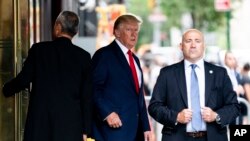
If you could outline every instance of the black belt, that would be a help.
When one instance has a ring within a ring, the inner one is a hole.
[[[199,138],[204,137],[208,134],[207,133],[206,131],[200,131],[196,132],[186,132],[187,136],[188,136],[195,138]]]

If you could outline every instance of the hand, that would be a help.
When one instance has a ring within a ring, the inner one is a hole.
[[[205,122],[211,122],[215,121],[216,117],[217,113],[216,115],[216,111],[215,113],[211,108],[207,107],[202,107],[201,111],[202,117]]]
[[[118,128],[122,126],[122,123],[118,114],[114,112],[113,112],[109,115],[108,116],[106,120],[109,126],[113,128]]]
[[[144,134],[144,139],[145,137],[144,141],[152,141],[152,139],[151,132],[149,131],[145,131]]]
[[[192,117],[192,113],[191,109],[183,109],[182,111],[178,113],[177,118],[177,122],[184,124],[185,124],[191,121]]]
[[[83,134],[83,141],[87,141],[87,135],[85,134]]]
[[[234,89],[238,96],[240,95],[244,95],[245,92],[243,86],[241,85],[237,85],[239,86],[234,87]]]

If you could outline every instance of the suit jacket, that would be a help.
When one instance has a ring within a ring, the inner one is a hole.
[[[187,98],[187,90],[186,85],[184,65],[184,61],[171,65],[161,69],[160,74],[155,85],[148,109],[150,114],[155,120],[164,125],[162,131],[162,140],[165,141],[169,140],[174,141],[186,141],[186,124],[175,124],[176,122],[178,112],[188,107]],[[211,64],[207,62],[204,62],[205,76],[205,106],[210,108],[216,112],[221,116],[221,124],[217,124],[216,122],[206,123],[207,127],[207,141],[227,141],[227,130],[226,126],[234,120],[239,114],[239,106],[236,93],[233,90],[231,82],[227,73],[225,69],[221,67]]]
[[[24,141],[82,141],[82,134],[90,133],[91,129],[91,115],[92,87],[91,80],[92,82],[91,73],[91,58],[90,54],[79,47],[72,44],[71,40],[62,37],[49,42],[43,42],[34,44],[29,51],[28,56],[21,71],[17,76],[17,77],[6,83],[3,88],[3,92],[5,96],[10,96],[29,87],[32,82],[32,86],[24,134]]]
[[[98,141],[135,141],[136,136],[140,135],[141,139],[136,138],[136,141],[144,141],[143,134],[144,131],[148,131],[150,130],[148,117],[145,102],[143,90],[143,76],[141,81],[142,83],[140,87],[139,94],[136,93],[136,91],[131,70],[123,52],[114,40],[110,45],[101,48],[97,50],[92,59],[93,73],[94,100],[95,106],[95,111],[97,116],[95,120],[95,124],[93,127],[93,134],[94,138]],[[122,127],[114,129],[109,127],[105,119],[111,112],[116,112],[119,116],[122,122]],[[142,75],[142,71],[140,65],[139,60],[134,54],[133,56],[136,62],[139,67]]]

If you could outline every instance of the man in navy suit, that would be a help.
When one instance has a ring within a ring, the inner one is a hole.
[[[78,16],[74,12],[68,11],[62,11],[57,18],[54,27],[55,40],[46,42],[42,42],[33,44],[25,61],[21,72],[13,79],[6,83],[3,88],[3,94],[8,97],[25,89],[29,88],[30,84],[32,84],[28,110],[23,141],[87,141],[87,135],[90,134],[92,117],[92,99],[91,58],[90,54],[88,52],[77,46],[73,45],[71,41],[74,35],[76,35],[78,30],[79,20]]]
[[[162,134],[162,141],[191,141],[195,140],[204,141],[228,141],[227,132],[227,125],[233,121],[239,114],[240,108],[237,100],[237,96],[232,87],[232,85],[226,70],[223,68],[204,61],[205,44],[204,43],[204,36],[198,29],[188,29],[183,35],[180,47],[183,53],[184,59],[178,63],[162,68],[155,85],[148,109],[150,114],[155,120],[163,125]],[[193,123],[195,113],[192,104],[192,100],[199,96],[198,102],[200,107],[199,109],[198,116],[200,116],[200,127],[198,131],[195,127]],[[191,92],[195,88],[191,87],[192,81],[191,72],[195,72],[198,79],[198,86],[199,88],[197,97],[191,96]],[[195,69],[191,66],[196,65]]]
[[[94,99],[95,107],[95,111],[97,115],[93,129],[93,133],[95,141],[149,141],[151,137],[150,133],[150,129],[148,116],[143,91],[143,80],[142,69],[141,69],[139,60],[132,52],[132,57],[129,57],[128,52],[129,51],[134,48],[137,42],[141,21],[138,17],[131,14],[125,14],[118,17],[114,24],[113,32],[115,37],[115,40],[107,46],[103,47],[96,51],[92,59],[93,73]],[[129,66],[134,63],[136,79],[133,76],[133,72]]]

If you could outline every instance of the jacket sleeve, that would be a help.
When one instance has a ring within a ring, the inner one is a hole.
[[[21,72],[14,78],[5,83],[2,90],[4,95],[4,96],[8,97],[14,95],[16,93],[21,92],[19,91],[26,89],[24,88],[29,88],[31,82],[34,74],[35,60],[36,62],[35,52],[35,48],[34,46],[29,50],[28,55],[28,56],[23,65]]]

